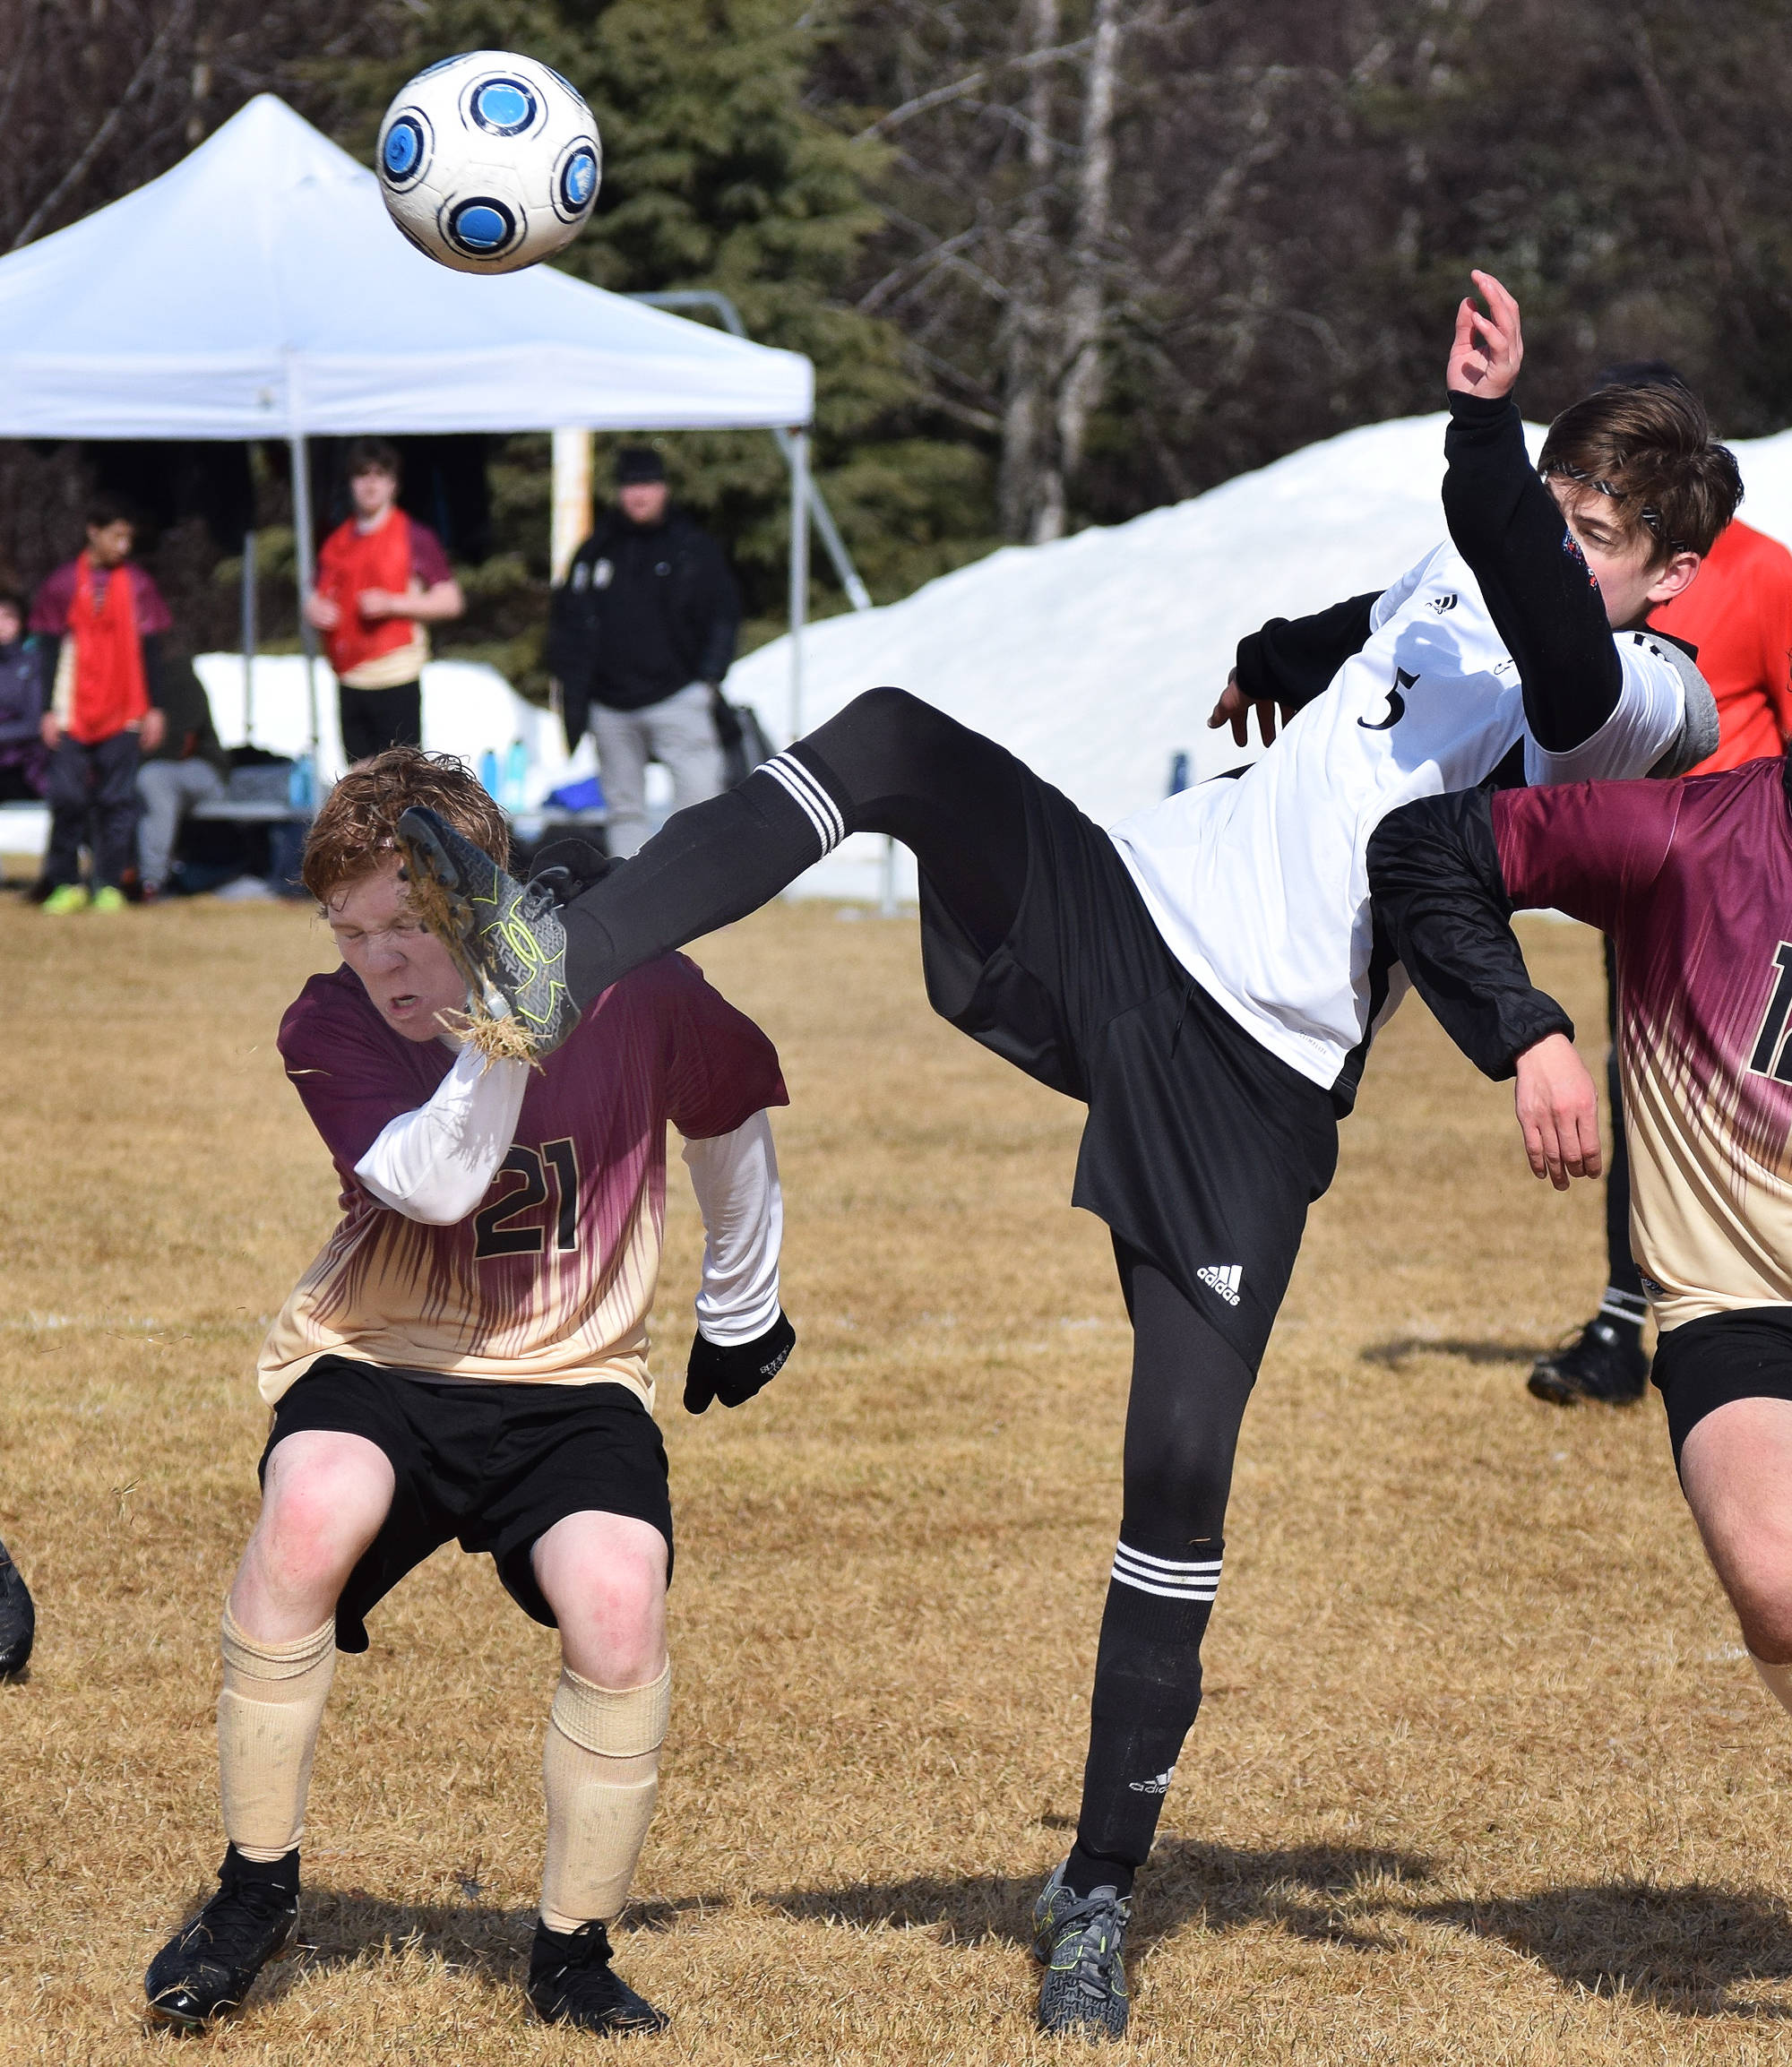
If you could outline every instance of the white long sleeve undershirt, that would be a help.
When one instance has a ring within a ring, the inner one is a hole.
[[[412,1219],[430,1225],[451,1226],[472,1213],[512,1146],[530,1072],[527,1064],[504,1060],[490,1061],[469,1044],[426,1104],[389,1122],[355,1167],[355,1175],[382,1203]],[[702,1279],[695,1310],[702,1334],[721,1348],[754,1340],[773,1323],[779,1311],[782,1201],[769,1117],[762,1110],[728,1134],[685,1142],[683,1151],[706,1230]]]
[[[702,1287],[695,1303],[698,1328],[705,1339],[721,1348],[753,1341],[772,1325],[780,1310],[779,1264],[782,1229],[782,1200],[769,1115],[762,1110],[728,1135],[686,1141],[681,1153],[689,1170],[706,1232]]]
[[[512,1144],[529,1075],[529,1065],[514,1060],[490,1060],[469,1043],[461,1047],[453,1066],[425,1105],[390,1122],[355,1167],[355,1175],[381,1202],[411,1219],[433,1225],[449,1226],[469,1216],[489,1186]]]

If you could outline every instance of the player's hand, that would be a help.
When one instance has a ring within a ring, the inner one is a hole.
[[[1471,294],[1459,305],[1453,341],[1448,362],[1446,386],[1451,392],[1496,399],[1508,394],[1517,379],[1523,356],[1519,304],[1492,275],[1474,270],[1470,276],[1487,305],[1486,314],[1478,309]]]
[[[756,1395],[783,1366],[795,1345],[794,1329],[781,1310],[771,1326],[756,1340],[728,1348],[711,1343],[699,1331],[693,1340],[683,1403],[688,1412],[701,1415],[716,1398],[728,1408],[737,1407]]]
[[[1515,1107],[1531,1170],[1538,1179],[1546,1176],[1557,1191],[1566,1191],[1572,1176],[1598,1177],[1602,1168],[1596,1092],[1590,1074],[1566,1035],[1552,1034],[1517,1057]]]
[[[314,591],[306,599],[305,608],[307,620],[314,627],[327,631],[335,629],[340,625],[341,616],[340,607],[331,599]]]
[[[1236,744],[1241,747],[1248,746],[1249,715],[1253,710],[1256,711],[1262,744],[1267,747],[1275,741],[1279,707],[1271,700],[1253,701],[1238,687],[1235,669],[1228,673],[1228,683],[1208,719],[1208,728],[1214,729],[1229,723]],[[1280,720],[1285,725],[1290,714],[1286,705],[1279,709]]]
[[[403,599],[382,590],[367,590],[357,595],[357,609],[364,621],[375,622],[391,618],[399,613]]]
[[[40,719],[40,736],[45,746],[52,751],[59,745],[62,736],[62,728],[54,712],[47,711]]]
[[[161,745],[166,735],[166,714],[159,708],[151,706],[145,713],[141,722],[139,731],[139,742],[142,752],[146,754],[153,754]]]

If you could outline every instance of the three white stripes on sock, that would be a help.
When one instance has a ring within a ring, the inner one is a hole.
[[[1117,1544],[1111,1579],[1158,1598],[1210,1603],[1214,1601],[1224,1560],[1220,1557],[1185,1562],[1162,1559],[1130,1548],[1123,1541]]]
[[[821,854],[825,856],[845,838],[847,831],[840,810],[823,785],[800,762],[787,754],[780,754],[755,771],[777,781],[804,811],[821,841]]]

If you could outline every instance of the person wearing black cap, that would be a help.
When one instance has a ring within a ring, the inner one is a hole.
[[[575,555],[552,600],[547,659],[559,684],[569,749],[590,729],[597,744],[613,855],[631,857],[649,836],[643,782],[650,760],[665,764],[672,777],[675,810],[713,797],[723,788],[723,761],[713,714],[719,686],[734,655],[740,616],[739,593],[722,548],[686,512],[670,506],[663,461],[650,447],[622,449],[616,469],[618,507],[602,519]]]

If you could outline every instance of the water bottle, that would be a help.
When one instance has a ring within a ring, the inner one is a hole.
[[[494,750],[488,748],[480,754],[478,765],[478,781],[487,794],[496,802],[499,784],[498,760]]]
[[[522,741],[517,740],[513,742],[505,756],[502,779],[502,792],[498,799],[502,808],[513,816],[525,809],[528,767],[528,752]]]
[[[308,752],[296,757],[289,771],[288,784],[288,801],[291,809],[309,812],[314,808],[316,786],[313,758]]]
[[[1189,788],[1189,756],[1186,751],[1178,750],[1172,754],[1167,794],[1173,797]]]

